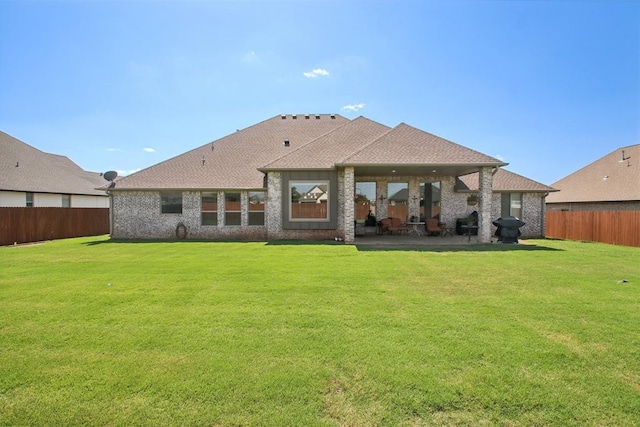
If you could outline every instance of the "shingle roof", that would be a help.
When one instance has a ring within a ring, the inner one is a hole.
[[[349,122],[349,120],[339,115],[303,115],[293,115],[279,115],[158,164],[121,179],[116,184],[115,190],[130,189],[201,189],[214,188],[223,189],[239,188],[250,189],[263,187],[263,174],[259,168],[276,160],[317,138]],[[289,148],[284,145],[284,140],[289,141]]]
[[[553,192],[557,191],[555,188],[545,185],[502,168],[498,168],[495,172],[493,178],[493,183],[492,187],[494,192]],[[472,173],[458,177],[456,184],[456,190],[460,190],[479,191],[479,173]]]
[[[121,179],[117,183],[114,190],[139,189],[242,189],[263,188],[263,172],[268,170],[315,169],[330,169],[340,165],[422,165],[465,166],[454,170],[472,170],[478,166],[504,166],[504,162],[494,158],[405,124],[400,124],[393,129],[364,117],[359,117],[351,121],[338,115],[297,115],[277,116]],[[282,143],[286,140],[290,142],[288,147]]]
[[[31,192],[107,196],[105,192],[95,188],[105,184],[105,180],[97,173],[85,171],[67,157],[43,152],[5,133],[0,131],[0,190]]]
[[[561,191],[547,197],[546,203],[584,202],[621,201],[640,201],[640,144],[620,148],[599,159],[551,185]],[[625,159],[623,160],[623,149]]]
[[[294,169],[330,169],[350,155],[357,152],[390,129],[391,128],[361,116],[314,140],[308,144],[261,168],[263,170]]]
[[[345,158],[342,163],[346,165],[395,164],[401,165],[424,164],[453,165],[471,164],[478,165],[505,165],[499,160],[403,123],[402,123],[369,144],[363,149]]]

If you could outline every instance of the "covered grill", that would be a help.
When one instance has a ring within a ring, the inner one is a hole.
[[[497,228],[497,229],[494,235],[498,237],[498,241],[505,243],[518,243],[518,238],[521,234],[519,228],[526,224],[516,217],[512,216],[507,216],[496,219],[493,223]]]

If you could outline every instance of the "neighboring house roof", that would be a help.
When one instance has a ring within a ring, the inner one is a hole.
[[[616,150],[560,180],[551,185],[561,191],[548,196],[546,201],[548,203],[589,202],[629,201],[640,201],[640,144],[630,146],[623,147]]]
[[[540,183],[507,170],[503,168],[499,168],[494,172],[492,187],[494,192],[552,192],[559,191],[554,188]],[[456,181],[455,187],[457,191],[479,191],[479,173],[472,173],[466,175],[460,176]]]
[[[308,115],[279,115],[158,164],[120,179],[113,190],[134,189],[205,189],[209,188],[226,189],[252,189],[263,188],[264,175],[258,169],[323,135],[349,122],[349,120],[339,115]],[[289,146],[285,146],[284,141],[289,141]]]
[[[46,193],[107,196],[106,192],[95,189],[105,184],[105,180],[97,173],[85,171],[67,157],[43,152],[5,133],[0,131],[0,190],[11,191]]]

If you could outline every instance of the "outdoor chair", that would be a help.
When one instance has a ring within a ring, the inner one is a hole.
[[[406,224],[403,224],[401,220],[397,218],[385,218],[380,221],[380,229],[381,233],[387,232],[392,235],[394,231],[397,231],[398,233],[410,231]]]
[[[425,220],[425,230],[427,235],[439,235],[443,236],[443,232],[444,230],[440,224],[438,219],[436,218],[430,218]]]

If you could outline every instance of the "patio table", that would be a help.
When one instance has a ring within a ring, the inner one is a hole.
[[[423,232],[419,229],[421,225],[423,230],[424,228],[425,222],[405,222],[406,225],[412,227],[410,228],[409,229],[408,234],[412,234],[413,233],[419,236],[422,236]]]

